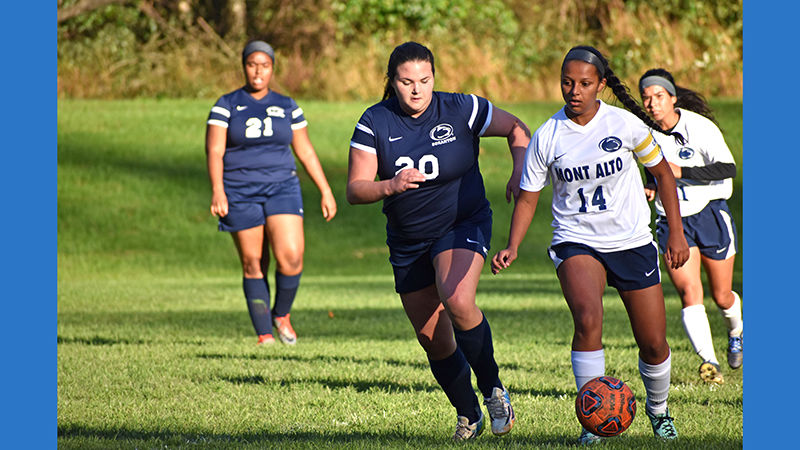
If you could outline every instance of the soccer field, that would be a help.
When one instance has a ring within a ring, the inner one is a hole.
[[[456,415],[433,377],[393,289],[380,204],[351,207],[344,199],[348,144],[352,129],[367,103],[299,102],[309,122],[309,132],[340,206],[336,219],[326,224],[319,213],[319,194],[300,168],[305,204],[306,257],[304,274],[291,319],[299,337],[297,346],[257,347],[241,290],[241,272],[231,238],[216,230],[216,220],[207,212],[210,198],[203,147],[206,116],[213,100],[58,101],[58,446],[62,448],[312,448],[449,448]],[[519,420],[511,434],[500,439],[487,432],[478,439],[481,446],[511,448],[572,446],[580,428],[574,413],[575,388],[569,361],[572,321],[545,249],[551,236],[548,188],[514,267],[494,277],[486,266],[478,290],[478,304],[490,320],[501,378],[509,390]],[[721,386],[707,386],[696,376],[699,362],[681,328],[679,299],[664,273],[669,340],[673,353],[670,405],[681,438],[671,448],[742,448],[742,372],[723,368],[726,383]],[[606,291],[604,335],[608,374],[626,381],[640,401],[639,414],[628,431],[606,443],[612,448],[658,448],[644,413],[644,389],[638,375],[636,349],[622,303],[614,290]],[[492,253],[505,245],[512,206],[504,201],[504,188],[511,165],[503,139],[483,139],[480,164],[494,213]],[[729,145],[739,163],[742,155],[742,102],[712,102]],[[558,104],[500,104],[534,129],[559,108]],[[718,356],[723,360],[726,343],[723,321],[706,298]],[[741,175],[729,203],[742,236]],[[742,252],[736,262],[734,289],[742,291]]]

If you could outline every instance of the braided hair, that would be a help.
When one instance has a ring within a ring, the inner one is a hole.
[[[390,56],[386,73],[387,79],[382,100],[397,96],[392,85],[392,81],[397,74],[397,67],[402,64],[409,61],[426,61],[430,63],[432,73],[435,74],[434,57],[431,51],[423,45],[413,41],[409,41],[397,46],[393,51]]]
[[[615,96],[622,104],[625,108],[641,120],[649,127],[662,133],[663,134],[673,136],[679,144],[683,145],[685,141],[684,137],[678,132],[668,132],[663,130],[646,112],[635,100],[631,95],[627,87],[610,68],[607,60],[600,51],[590,46],[574,46],[567,54],[562,65],[562,69],[568,60],[578,59],[591,64],[597,68],[600,79],[605,78],[607,85],[612,91]],[[594,57],[580,57],[582,56],[571,57],[571,55],[588,55],[584,52],[590,52]]]
[[[703,95],[687,88],[675,84],[672,74],[663,68],[649,69],[641,76],[639,81],[640,85],[640,91],[642,91],[641,86],[642,80],[651,76],[655,76],[663,78],[669,81],[673,85],[675,93],[670,93],[677,98],[675,107],[695,112],[711,120],[715,125],[719,126],[712,109]]]

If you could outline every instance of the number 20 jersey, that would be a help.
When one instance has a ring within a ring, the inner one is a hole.
[[[656,166],[663,158],[661,150],[645,124],[629,111],[600,102],[599,109],[593,118],[583,127],[568,118],[563,108],[544,123],[535,133],[526,152],[526,163],[520,185],[526,191],[537,192],[552,182],[553,245],[563,242],[582,243],[602,252],[625,250],[648,244],[653,239],[650,227],[650,213],[635,157],[646,167]]]
[[[393,97],[368,108],[357,122],[350,144],[353,148],[375,154],[378,160],[378,176],[380,180],[392,179],[401,169],[416,168],[427,178],[419,187],[385,198],[383,202],[383,211],[387,218],[387,242],[390,246],[439,238],[457,223],[467,220],[481,220],[492,216],[478,164],[479,139],[490,123],[492,106],[488,100],[479,96],[435,91],[429,106],[419,117],[413,118],[401,110],[398,99]]]

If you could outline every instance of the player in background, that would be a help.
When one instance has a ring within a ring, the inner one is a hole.
[[[230,232],[239,254],[243,272],[243,288],[250,316],[260,344],[274,343],[273,323],[282,342],[293,346],[297,338],[290,321],[290,311],[295,298],[303,268],[304,242],[302,197],[292,150],[320,191],[322,214],[328,222],[336,215],[337,205],[322,168],[309,138],[303,111],[292,99],[269,89],[274,67],[274,50],[266,42],[255,40],[245,46],[242,53],[242,61],[246,82],[245,86],[222,96],[211,109],[207,122],[206,143],[207,164],[212,190],[210,213],[219,216],[219,230]],[[270,292],[266,276],[270,260],[270,247],[276,260],[274,304],[270,310]]]
[[[508,267],[518,256],[518,249],[533,218],[541,190],[552,182],[553,239],[548,250],[574,321],[571,362],[578,391],[589,380],[605,374],[605,357],[602,340],[603,312],[602,297],[606,283],[616,288],[626,308],[639,352],[639,371],[647,393],[646,410],[656,437],[673,440],[678,435],[667,405],[670,382],[671,354],[666,338],[665,305],[661,286],[658,254],[649,225],[650,213],[636,160],[640,161],[656,178],[667,194],[662,198],[671,232],[667,239],[665,257],[668,265],[677,269],[689,258],[688,246],[683,236],[674,177],[647,125],[656,125],[630,95],[627,88],[611,70],[605,57],[593,47],[577,46],[567,53],[562,64],[560,84],[566,105],[535,132],[527,150],[520,194],[513,212],[507,248],[500,251],[491,259],[494,274]],[[604,103],[596,97],[607,85],[627,110]],[[599,437],[583,429],[577,442],[587,445],[599,441]]]
[[[471,383],[471,368],[475,375],[491,420],[492,433],[500,436],[511,431],[515,418],[508,392],[500,381],[489,322],[476,304],[476,289],[489,247],[491,234],[491,211],[478,165],[479,141],[482,136],[501,136],[507,139],[513,162],[513,171],[506,190],[507,202],[517,195],[524,151],[530,139],[530,131],[522,121],[479,96],[434,91],[434,57],[428,48],[415,42],[407,42],[396,47],[390,55],[383,101],[368,108],[357,122],[350,145],[347,199],[351,204],[366,204],[382,200],[395,287],[420,344],[426,352],[433,374],[457,412],[457,424],[453,439],[459,441],[476,438],[483,431],[484,417]]]
[[[728,336],[727,360],[730,367],[736,370],[742,366],[743,358],[742,337],[743,329],[741,297],[731,289],[736,251],[736,228],[726,201],[731,196],[733,187],[732,179],[736,174],[735,161],[717,125],[710,107],[701,95],[689,89],[676,85],[672,75],[664,69],[652,69],[641,75],[639,88],[644,107],[662,130],[679,132],[687,140],[683,145],[657,135],[657,139],[677,181],[677,191],[685,236],[690,246],[690,255],[686,264],[679,268],[668,267],[668,273],[680,296],[682,303],[681,320],[685,331],[695,351],[701,358],[700,377],[707,382],[723,383],[723,379],[715,352],[709,322],[703,302],[704,297],[701,266],[706,270],[712,297],[727,324]],[[664,251],[669,228],[660,194],[656,196],[656,184],[648,177],[645,192],[648,200],[654,200],[657,214],[656,234],[660,249]]]

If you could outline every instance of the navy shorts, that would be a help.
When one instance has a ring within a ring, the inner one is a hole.
[[[254,182],[225,182],[225,188],[228,201],[228,213],[225,217],[219,218],[219,231],[233,232],[264,225],[266,216],[281,214],[294,214],[303,217],[303,202],[299,179],[294,176],[286,180],[272,183]]]
[[[682,218],[685,237],[690,247],[696,246],[702,255],[714,260],[725,260],[737,253],[736,237],[736,229],[726,201],[721,199],[710,201],[703,210],[696,214]],[[666,217],[660,215],[656,222],[656,233],[660,253],[665,253],[668,237],[668,225]]]
[[[628,291],[642,289],[661,283],[661,278],[658,253],[655,243],[651,243],[637,248],[612,252],[599,252],[584,244],[566,242],[554,245],[547,250],[557,270],[562,262],[571,256],[582,255],[588,255],[593,257],[603,265],[606,271],[608,285],[622,291]]]
[[[487,257],[490,245],[492,221],[490,217],[480,222],[463,222],[458,224],[450,231],[436,240],[428,241],[424,247],[418,250],[419,256],[409,264],[403,265],[392,264],[395,281],[395,289],[397,293],[402,294],[417,291],[435,283],[435,270],[433,266],[433,260],[435,256],[444,251],[457,248],[462,248],[471,250],[482,255],[484,259]],[[390,252],[395,252],[399,249],[390,247]],[[413,247],[418,248],[418,244]]]

